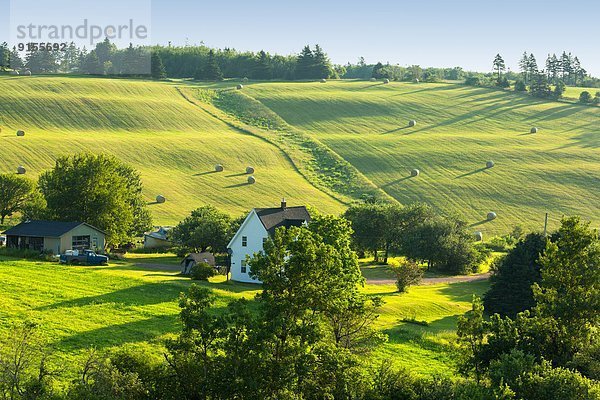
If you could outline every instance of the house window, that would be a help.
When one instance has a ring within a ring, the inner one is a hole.
[[[241,263],[241,273],[247,273],[247,264],[246,260],[242,260]]]
[[[73,236],[72,239],[72,249],[75,250],[83,250],[90,249],[90,236],[88,235],[86,236]]]
[[[242,247],[247,247],[247,236],[242,236]]]

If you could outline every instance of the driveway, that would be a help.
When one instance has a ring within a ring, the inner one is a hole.
[[[419,285],[425,285],[444,284],[453,283],[470,282],[486,280],[490,277],[490,272],[484,273],[471,275],[453,276],[445,277],[423,278]],[[393,285],[397,282],[393,279],[368,279],[367,282],[368,284],[381,285]]]

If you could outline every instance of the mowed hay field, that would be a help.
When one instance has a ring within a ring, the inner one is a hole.
[[[550,212],[550,227],[556,227],[562,215],[577,214],[597,224],[600,220],[600,108],[538,100],[526,95],[456,84],[425,84],[352,81],[329,81],[325,83],[261,83],[245,85],[244,93],[258,100],[281,116],[286,122],[313,135],[349,162],[374,183],[403,204],[420,201],[430,204],[445,213],[458,212],[477,230],[492,234],[508,232],[517,223],[527,228],[542,230],[545,212]],[[495,211],[499,218],[486,223],[486,214]],[[410,171],[415,168],[420,170],[420,176],[410,179]],[[485,169],[487,160],[494,161],[495,167]],[[413,119],[417,121],[415,128],[408,128],[408,122]],[[539,127],[538,134],[530,134],[531,127]]]
[[[63,366],[64,381],[74,379],[88,350],[93,347],[100,351],[106,351],[126,345],[144,347],[160,358],[164,351],[164,340],[180,331],[178,300],[179,293],[187,291],[192,282],[189,278],[178,276],[176,272],[157,269],[156,264],[172,260],[168,255],[150,255],[144,260],[136,258],[105,267],[88,267],[62,266],[56,263],[18,261],[0,257],[0,330],[0,336],[10,333],[11,326],[22,321],[30,321],[38,324],[41,332],[53,353],[51,361]],[[365,361],[376,364],[389,360],[418,374],[451,376],[455,370],[453,350],[457,317],[469,310],[473,294],[481,295],[487,288],[487,281],[412,287],[408,294],[397,294],[393,285],[365,285],[365,293],[381,296],[385,301],[375,326],[389,336],[389,341],[374,349]],[[220,275],[209,282],[197,284],[210,288],[217,297],[213,312],[222,312],[229,301],[243,297],[252,300],[261,287],[225,281]],[[427,321],[428,327],[402,321],[406,320]]]
[[[283,152],[261,139],[236,130],[187,102],[172,84],[137,80],[65,77],[0,77],[0,173],[15,172],[18,165],[23,165],[27,170],[27,176],[34,177],[52,167],[57,157],[83,151],[109,153],[132,165],[142,174],[147,201],[151,204],[159,193],[167,198],[167,203],[150,205],[156,224],[175,224],[196,207],[209,203],[235,215],[254,207],[265,207],[277,205],[282,196],[291,204],[309,204],[324,212],[338,212],[342,210],[342,204],[314,187],[299,174]],[[247,165],[256,168],[256,185],[247,185],[245,171]],[[224,164],[225,172],[213,173],[215,164]],[[16,130],[25,130],[26,136],[16,137]]]

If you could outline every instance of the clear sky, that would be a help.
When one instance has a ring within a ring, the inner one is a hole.
[[[586,69],[595,76],[600,76],[600,38],[597,33],[600,17],[600,0],[572,0],[567,2],[554,0],[514,0],[494,1],[482,0],[376,1],[305,0],[292,2],[265,0],[194,1],[190,0],[148,0],[151,4],[152,25],[151,38],[153,43],[193,44],[203,42],[210,46],[235,48],[239,50],[265,50],[273,53],[288,54],[297,53],[303,45],[319,43],[335,63],[356,62],[361,55],[369,63],[380,61],[403,65],[418,64],[422,66],[461,66],[467,70],[490,71],[493,57],[498,52],[503,55],[509,67],[517,70],[517,62],[523,51],[533,52],[542,67],[547,54],[567,50],[578,56]],[[0,40],[7,40],[9,27],[9,0],[0,0]],[[68,14],[70,9],[61,9],[56,12]],[[110,16],[111,8],[107,7],[103,12]],[[12,0],[28,2],[32,0]]]

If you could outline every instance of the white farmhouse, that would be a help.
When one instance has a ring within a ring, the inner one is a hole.
[[[307,224],[310,220],[310,216],[305,206],[292,207],[288,207],[284,198],[279,208],[259,208],[251,210],[228,245],[228,249],[230,256],[230,264],[231,279],[239,282],[256,283],[262,283],[259,281],[251,278],[249,274],[250,268],[246,262],[246,257],[262,251],[263,245],[270,235],[274,234],[277,228],[282,227],[301,226]]]

